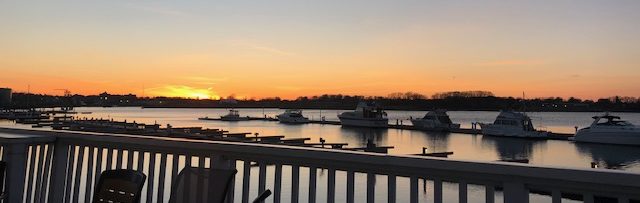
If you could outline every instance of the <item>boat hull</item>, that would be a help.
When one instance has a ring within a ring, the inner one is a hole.
[[[583,129],[577,132],[574,139],[577,142],[601,143],[606,144],[631,145],[640,146],[640,132],[634,131],[630,131],[624,132],[626,131],[614,132],[600,131],[587,129]]]
[[[247,117],[226,117],[224,116],[220,118],[220,120],[225,121],[246,121],[250,119]]]
[[[280,123],[295,124],[301,124],[308,123],[310,122],[308,118],[304,117],[294,117],[282,116],[278,116],[278,120]]]
[[[526,131],[516,126],[495,125],[493,124],[480,124],[482,133],[483,135],[494,136],[510,137],[529,138],[544,138],[548,137],[548,132],[538,131]]]
[[[378,128],[383,128],[388,127],[388,119],[384,118],[355,118],[340,116],[338,116],[340,120],[342,126],[348,126],[367,127]]]
[[[445,124],[433,121],[434,120],[418,119],[412,119],[411,121],[413,126],[417,129],[421,130],[436,131],[449,131],[453,129],[458,129],[460,128],[460,124]]]

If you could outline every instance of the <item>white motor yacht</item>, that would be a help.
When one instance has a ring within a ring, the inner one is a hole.
[[[360,102],[357,106],[356,110],[351,112],[344,112],[338,115],[342,125],[345,126],[371,127],[388,127],[388,120],[386,112],[381,108],[376,105],[372,102]]]
[[[302,114],[302,110],[298,109],[288,109],[283,113],[278,115],[277,117],[280,123],[290,123],[294,124],[303,123],[308,123],[309,119],[308,118],[303,116]]]
[[[548,136],[548,132],[544,131],[538,131],[534,128],[530,117],[523,113],[511,111],[501,111],[494,122],[490,124],[480,123],[481,128],[483,135],[498,136],[512,137],[531,138],[544,138]]]
[[[594,122],[590,126],[579,130],[576,134],[574,140],[577,142],[605,143],[610,144],[633,145],[640,145],[640,128],[628,122],[623,120],[618,116],[611,115],[607,113],[601,116],[593,116]]]
[[[453,123],[445,110],[436,110],[430,111],[422,118],[416,119],[410,119],[414,127],[421,130],[440,131],[449,131],[453,129],[460,129],[460,124]]]
[[[249,120],[249,118],[247,117],[241,117],[239,114],[238,110],[231,109],[230,111],[229,109],[229,113],[223,116],[221,116],[221,120],[224,121],[242,121]]]

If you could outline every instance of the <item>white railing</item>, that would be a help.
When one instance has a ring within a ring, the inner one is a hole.
[[[415,203],[419,201],[419,183],[428,179],[432,186],[433,202],[452,202],[448,199],[444,201],[443,185],[452,183],[457,184],[457,201],[467,203],[470,196],[469,188],[484,188],[484,202],[491,202],[525,202],[529,201],[531,191],[549,193],[552,203],[561,202],[564,197],[570,196],[588,202],[597,202],[600,197],[609,197],[624,202],[640,200],[640,174],[608,170],[541,167],[514,163],[494,163],[454,160],[413,156],[403,156],[325,149],[215,141],[199,141],[161,137],[68,132],[48,132],[0,129],[0,131],[29,135],[43,135],[56,137],[50,183],[40,187],[35,183],[36,190],[25,191],[25,196],[37,196],[49,185],[48,202],[89,202],[98,174],[105,169],[126,168],[143,171],[148,177],[143,192],[143,202],[168,202],[173,177],[185,166],[238,168],[235,184],[228,197],[228,202],[247,202],[268,187],[275,193],[267,202],[354,202],[358,201],[375,202],[408,202]],[[28,202],[45,202],[42,198],[24,199]],[[42,157],[49,155],[51,146],[44,152],[30,152],[30,154],[45,153]],[[406,181],[409,185],[399,184]],[[45,177],[41,182],[47,182]]]

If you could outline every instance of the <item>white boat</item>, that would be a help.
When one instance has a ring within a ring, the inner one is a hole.
[[[538,131],[534,128],[531,120],[529,116],[524,113],[509,111],[501,111],[494,123],[488,124],[484,123],[480,123],[481,128],[483,135],[498,136],[512,137],[531,138],[544,138],[548,136],[548,132],[544,131]]]
[[[303,116],[302,114],[302,110],[298,109],[288,109],[283,113],[278,115],[277,117],[280,123],[290,123],[294,124],[303,123],[308,123],[309,119],[308,118]]]
[[[610,144],[633,145],[640,145],[640,128],[626,121],[622,120],[619,116],[614,116],[607,113],[601,116],[593,116],[594,122],[590,126],[579,130],[576,134],[574,140],[577,142],[582,142],[603,143]]]
[[[460,124],[453,123],[448,115],[447,116],[446,110],[435,110],[433,111],[429,111],[423,118],[415,119],[411,119],[412,125],[417,129],[435,131],[449,131],[453,129],[460,129]]]
[[[357,106],[356,110],[351,112],[344,112],[338,115],[339,120],[340,118],[341,125],[346,126],[371,127],[388,127],[388,120],[386,112],[381,108],[371,102],[360,102]]]
[[[229,110],[229,113],[223,116],[221,116],[221,120],[224,121],[242,121],[249,120],[249,117],[241,117],[239,114],[238,110],[234,110],[233,109]]]

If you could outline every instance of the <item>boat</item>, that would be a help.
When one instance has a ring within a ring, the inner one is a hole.
[[[309,119],[308,118],[303,116],[302,114],[302,110],[298,109],[286,109],[284,113],[277,115],[278,121],[281,123],[290,123],[294,124],[305,123],[309,123]]]
[[[422,118],[415,119],[411,119],[412,124],[416,129],[434,131],[449,131],[453,129],[460,129],[460,124],[453,123],[445,110],[433,110],[435,111],[430,111]]]
[[[640,128],[627,121],[621,120],[620,116],[616,116],[606,113],[604,115],[592,117],[594,120],[590,126],[582,129],[578,130],[574,138],[575,142],[582,142],[601,143],[610,144],[633,145],[640,145]]]
[[[230,111],[229,109],[229,113],[223,116],[221,116],[220,120],[225,121],[242,121],[249,120],[249,117],[241,117],[239,114],[238,110],[231,109]]]
[[[344,112],[338,115],[341,125],[346,126],[371,127],[388,127],[388,122],[387,113],[383,109],[376,105],[372,102],[360,102],[356,107],[355,111],[348,112]]]
[[[483,135],[496,136],[512,137],[529,138],[544,138],[548,137],[548,132],[544,131],[539,131],[534,128],[531,120],[529,116],[524,113],[511,111],[501,111],[494,122],[489,124],[485,123],[480,123],[481,130]]]

